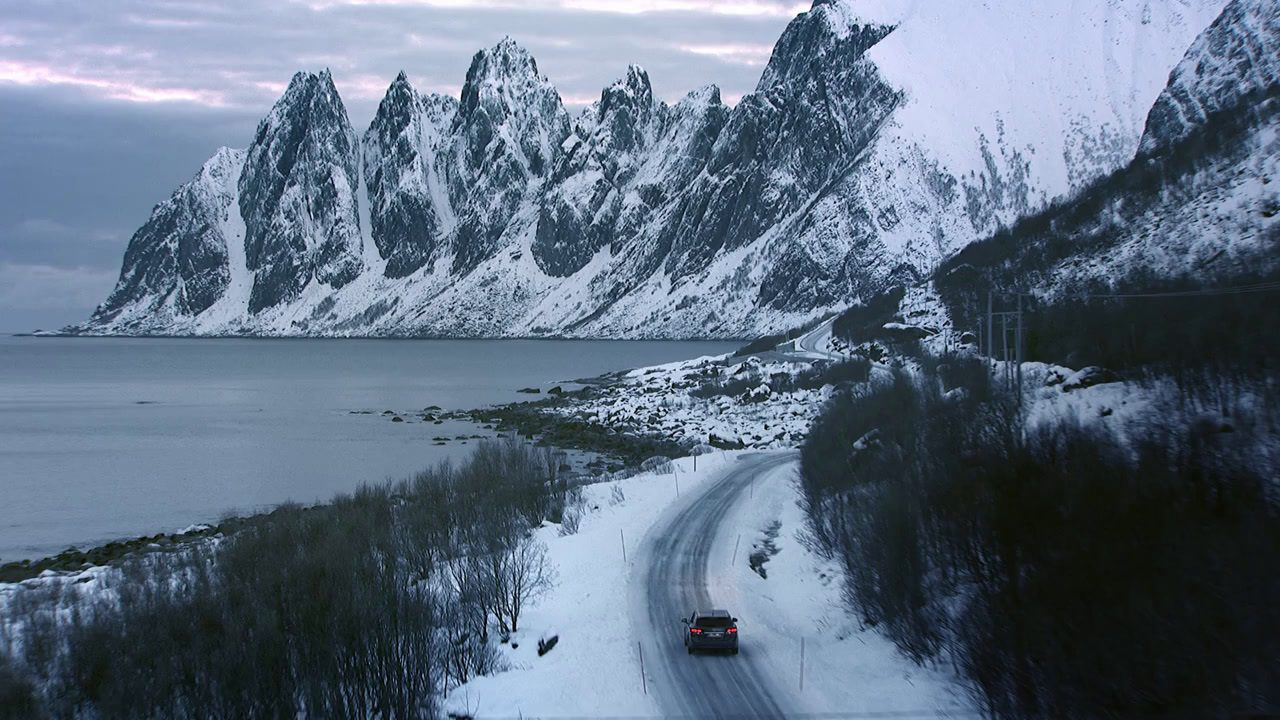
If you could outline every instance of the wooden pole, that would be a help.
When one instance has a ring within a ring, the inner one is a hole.
[[[1002,328],[1002,359],[1004,362],[1004,371],[1006,386],[1010,384],[1010,375],[1009,352],[1007,326],[1007,314],[1001,313],[1002,320],[1001,324]]]
[[[1023,351],[1024,353],[1023,314],[1023,297],[1019,293],[1017,305],[1016,348],[1017,363],[1016,367],[1017,387],[1020,407],[1022,404],[1023,377],[1022,366],[1024,360]]]
[[[987,352],[989,358],[995,358],[994,332],[993,313],[993,294],[990,289],[988,293],[987,314]]]

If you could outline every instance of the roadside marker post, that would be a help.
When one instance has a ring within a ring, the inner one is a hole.
[[[804,670],[805,648],[805,639],[803,636],[801,639],[800,666],[799,689],[803,693],[804,683]]]
[[[619,529],[620,534],[620,538],[622,549],[622,553],[624,562],[624,566],[627,563],[625,547],[625,539],[622,528]]]
[[[638,640],[637,644],[639,650],[640,668],[642,683],[642,689],[645,695],[647,695],[647,682],[645,677],[642,645]]]
[[[735,543],[735,547],[733,555],[733,559],[731,561],[731,565],[736,565],[736,554],[737,554],[741,538],[741,534],[739,534]]]

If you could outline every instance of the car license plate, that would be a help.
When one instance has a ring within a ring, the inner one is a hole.
[[[711,633],[708,633],[708,636],[712,638],[721,638],[723,635],[723,633],[715,632]]]

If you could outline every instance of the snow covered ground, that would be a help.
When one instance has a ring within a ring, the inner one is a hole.
[[[476,717],[657,716],[662,689],[657,665],[671,660],[654,654],[653,639],[639,635],[628,612],[628,592],[644,592],[632,585],[649,559],[643,555],[645,532],[690,503],[750,451],[729,451],[700,456],[694,473],[692,457],[674,462],[674,474],[647,474],[587,487],[588,511],[577,535],[559,537],[557,525],[538,530],[559,572],[559,585],[530,611],[503,652],[513,669],[466,683],[447,694],[447,712]],[[713,549],[709,592],[736,609],[745,644],[777,672],[776,686],[794,685],[794,711],[804,713],[890,712],[963,713],[969,709],[947,671],[918,668],[897,654],[890,641],[862,628],[842,609],[837,569],[810,553],[796,537],[803,523],[792,480],[797,465],[790,461],[761,479],[722,522]],[[762,543],[763,530],[775,521],[781,524],[762,578],[748,565],[753,546]],[[544,657],[537,656],[537,640],[556,634],[559,642]],[[800,690],[800,638],[805,638],[804,690]],[[643,646],[646,674],[641,681],[640,650]]]
[[[596,396],[556,411],[618,429],[665,436],[678,442],[707,443],[714,439],[758,449],[777,449],[795,447],[804,439],[811,424],[833,392],[833,386],[777,392],[769,383],[811,369],[811,365],[801,359],[732,358],[724,356],[701,358],[631,371],[614,384],[603,387]],[[731,394],[700,397],[693,393],[703,385],[719,381],[742,389]]]

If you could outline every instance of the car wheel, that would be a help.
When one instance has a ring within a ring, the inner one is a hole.
[[[738,648],[733,648],[731,652],[733,656],[734,655],[738,655],[739,652]]]

